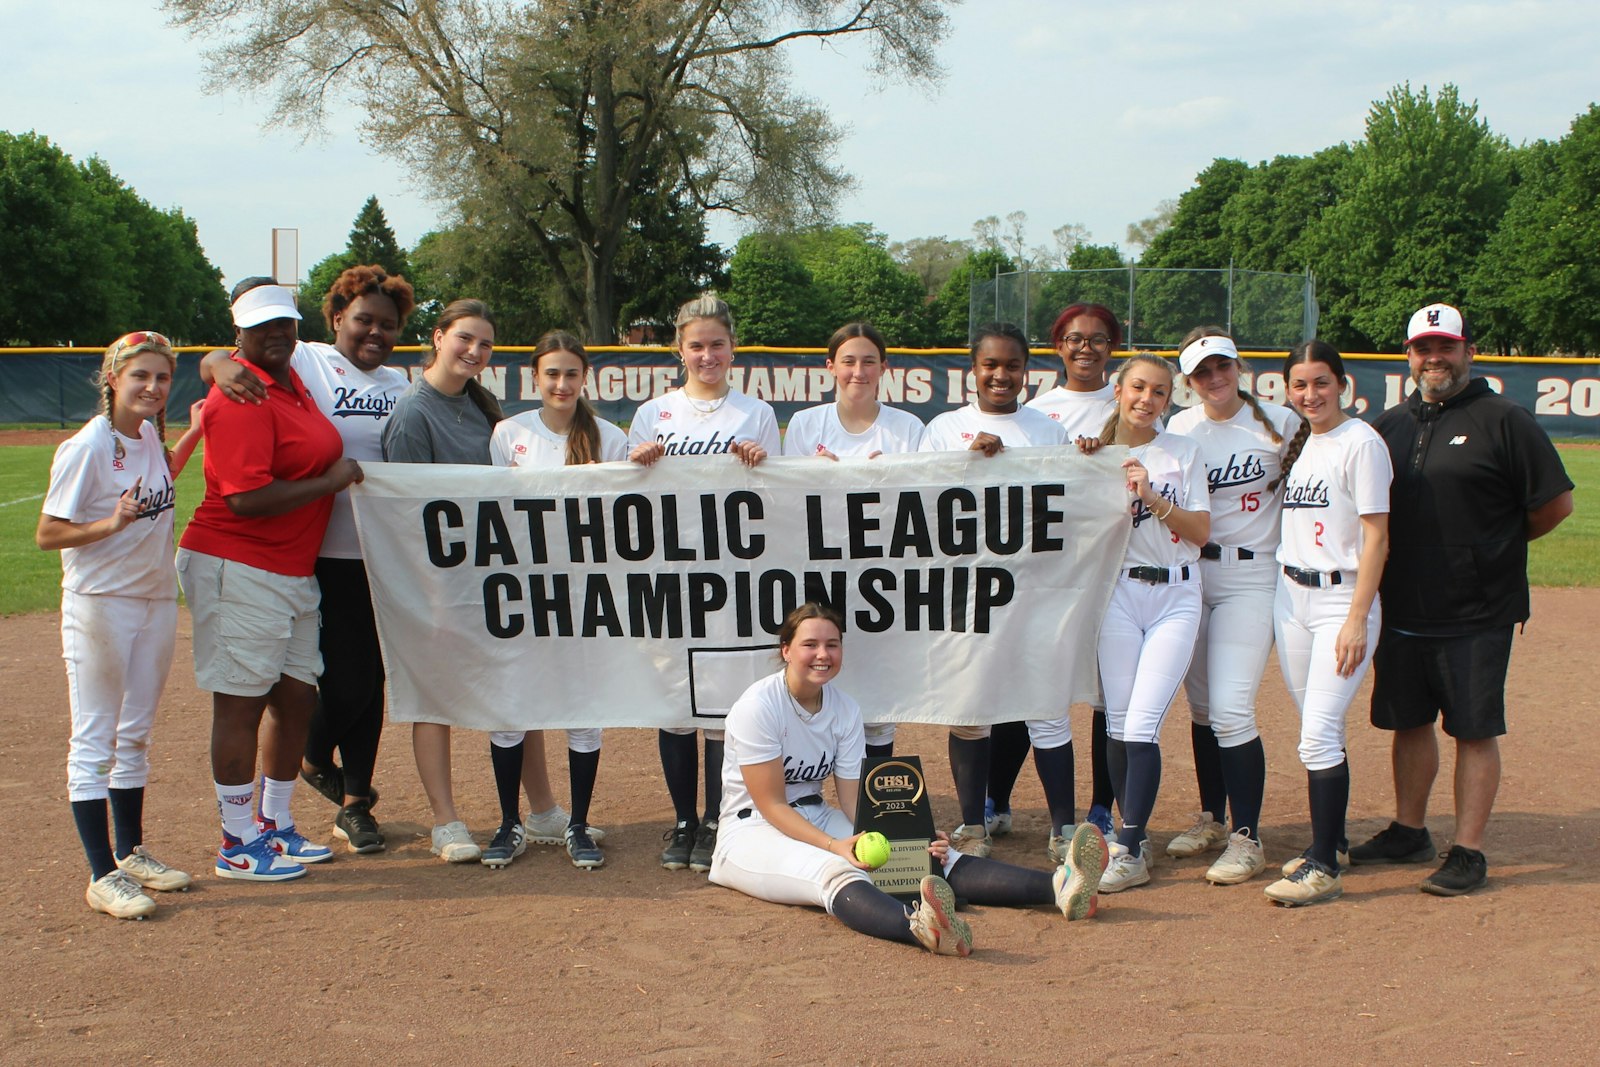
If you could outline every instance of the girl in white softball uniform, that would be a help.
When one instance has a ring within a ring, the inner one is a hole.
[[[1273,641],[1272,616],[1278,571],[1275,555],[1279,540],[1282,458],[1302,420],[1286,406],[1262,403],[1240,386],[1243,364],[1232,341],[1219,327],[1200,327],[1186,337],[1179,354],[1179,367],[1201,402],[1171,418],[1168,430],[1197,440],[1206,469],[1211,507],[1211,540],[1202,549],[1202,609],[1198,637],[1185,685],[1192,718],[1190,729],[1202,810],[1191,828],[1175,836],[1166,848],[1171,856],[1186,857],[1226,847],[1205,875],[1214,884],[1238,884],[1265,869],[1258,825],[1266,780],[1266,762],[1255,714],[1256,697]],[[1223,819],[1232,816],[1231,837]]]
[[[107,349],[98,377],[101,390],[100,413],[57,449],[35,539],[41,549],[62,551],[61,633],[69,688],[71,731],[67,761],[69,802],[92,875],[85,897],[91,909],[120,918],[141,919],[156,909],[145,889],[178,890],[189,887],[191,877],[162,863],[143,849],[143,801],[149,774],[149,745],[155,714],[173,658],[177,613],[177,586],[173,555],[174,482],[201,431],[197,417],[170,460],[165,448],[165,410],[177,358],[169,341],[155,332],[136,332],[118,339]],[[114,850],[107,819],[108,805],[117,840]]]
[[[749,686],[728,714],[720,827],[709,880],[774,903],[821,907],[853,929],[877,938],[921,945],[936,954],[967,956],[973,947],[970,926],[954,914],[957,894],[979,905],[1005,906],[1056,905],[1069,920],[1091,917],[1097,908],[1096,890],[1107,855],[1103,837],[1088,823],[1076,830],[1064,863],[1052,874],[961,854],[941,832],[928,847],[943,873],[922,878],[917,904],[908,908],[876,887],[855,855],[854,817],[864,746],[860,709],[854,700],[829,684],[842,668],[841,617],[831,609],[809,602],[789,614],[778,636],[783,670]],[[831,781],[837,804],[830,804],[823,793]]]
[[[781,448],[777,422],[771,405],[733,389],[726,379],[735,355],[736,339],[731,312],[725,302],[708,293],[681,306],[675,319],[677,352],[684,366],[684,387],[642,404],[629,427],[630,460],[650,466],[664,457],[724,455],[753,467]],[[705,773],[703,818],[696,818],[695,788],[700,769],[692,728],[671,728],[658,731],[658,746],[664,775],[675,812],[675,825],[665,833],[661,864],[668,870],[709,871],[715,847],[722,790],[723,730],[706,730],[704,734]]]
[[[972,371],[976,381],[976,395],[972,404],[937,416],[928,425],[921,451],[973,450],[992,457],[1007,447],[1059,446],[1066,442],[1066,431],[1047,416],[1018,403],[1025,387],[1029,351],[1026,337],[1016,325],[995,322],[977,328],[971,350]],[[992,795],[997,809],[1009,812],[1009,797],[1021,763],[1012,762],[1005,767],[1006,780],[994,780],[992,728],[988,726],[962,726],[949,729],[949,757],[963,821],[952,834],[953,845],[967,855],[988,856],[993,846],[986,818],[986,799]],[[1027,721],[1025,729],[1035,752],[1035,761],[1050,812],[1051,826],[1047,839],[1047,854],[1057,864],[1075,823],[1074,776],[1071,723],[1064,710],[1058,719]]]
[[[1338,852],[1344,848],[1350,777],[1345,751],[1346,711],[1370,664],[1381,621],[1378,589],[1387,552],[1392,466],[1387,446],[1372,427],[1345,414],[1340,405],[1346,376],[1340,353],[1322,341],[1310,341],[1294,348],[1284,362],[1284,375],[1291,404],[1305,419],[1309,433],[1298,433],[1283,466],[1286,472],[1281,541],[1277,558],[1282,570],[1276,597],[1274,623],[1280,666],[1287,687],[1301,715],[1300,758],[1307,770],[1312,842],[1305,854],[1286,865],[1284,877],[1265,888],[1268,898],[1291,907],[1337,898],[1342,892]]]
[[[494,427],[490,441],[491,462],[504,467],[545,468],[627,460],[628,438],[617,426],[598,417],[582,393],[590,365],[586,351],[575,335],[553,330],[539,339],[530,360],[542,407],[504,419]],[[582,870],[603,866],[602,833],[587,822],[599,764],[602,731],[598,728],[567,729],[571,815],[556,809],[566,824],[559,830],[572,863]],[[524,780],[529,777],[527,764],[536,760],[535,777],[544,767],[544,746],[528,744],[524,754]],[[523,828],[532,841],[543,837],[536,822],[541,813],[530,789],[530,816]],[[510,747],[538,732],[491,733],[491,742]]]
[[[1114,843],[1101,890],[1115,893],[1150,881],[1147,824],[1157,797],[1161,775],[1160,729],[1192,656],[1201,610],[1200,547],[1209,540],[1210,518],[1205,469],[1196,441],[1158,428],[1172,394],[1173,369],[1163,358],[1138,354],[1122,364],[1116,379],[1117,410],[1096,442],[1079,441],[1086,452],[1111,443],[1129,446],[1131,456],[1125,461],[1133,527],[1122,566],[1100,632],[1098,657],[1108,719],[1108,759],[1123,823]]]
[[[824,366],[835,377],[836,402],[802,409],[790,420],[783,437],[783,453],[787,456],[812,456],[834,460],[842,458],[873,458],[883,454],[918,452],[925,425],[912,413],[880,403],[879,388],[888,359],[887,345],[881,334],[867,322],[851,322],[839,328],[830,339]],[[866,753],[870,756],[892,756],[896,727],[895,723],[870,723],[865,725]]]

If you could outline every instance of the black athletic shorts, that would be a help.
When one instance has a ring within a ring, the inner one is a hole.
[[[1444,637],[1416,636],[1383,629],[1373,658],[1374,685],[1371,701],[1371,723],[1382,730],[1402,730],[1432,724],[1442,712],[1444,732],[1459,740],[1478,740],[1505,735],[1505,685],[1515,627],[1507,626],[1473,634]]]

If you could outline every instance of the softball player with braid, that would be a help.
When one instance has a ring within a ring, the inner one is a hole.
[[[491,433],[490,458],[496,466],[544,468],[626,460],[628,450],[627,437],[617,426],[598,417],[582,393],[590,365],[585,348],[576,337],[563,331],[551,331],[538,339],[530,360],[542,407],[502,420]],[[602,867],[605,857],[598,843],[605,835],[587,822],[600,758],[602,732],[598,727],[566,730],[572,810],[564,828],[564,842],[571,862],[581,870]],[[536,760],[535,775],[543,768],[544,748],[528,745],[525,751],[524,785],[529,778],[527,763]],[[494,734],[495,743],[513,745],[536,731]]]
[[[790,421],[783,437],[783,454],[789,456],[814,456],[835,460],[844,457],[872,458],[888,453],[917,452],[924,432],[923,424],[914,414],[880,403],[879,386],[888,361],[887,346],[883,336],[867,322],[851,322],[839,328],[829,340],[825,368],[834,376],[837,401],[800,410]],[[896,723],[866,723],[865,727],[867,756],[891,756],[896,732]]]
[[[781,448],[776,418],[770,405],[731,388],[727,378],[737,348],[734,325],[727,303],[708,293],[681,306],[675,318],[676,345],[685,373],[684,387],[644,403],[630,422],[629,459],[649,466],[664,457],[730,455],[752,468]],[[694,791],[699,768],[692,727],[659,730],[658,744],[663,771],[675,811],[675,825],[663,835],[666,843],[660,864],[670,870],[709,871],[715,848],[722,789],[723,730],[705,730],[704,819],[696,819]]]
[[[1173,838],[1166,850],[1175,857],[1198,855],[1227,844],[1205,875],[1214,884],[1237,884],[1251,879],[1265,867],[1258,827],[1266,779],[1266,763],[1255,715],[1256,696],[1272,643],[1272,613],[1278,574],[1274,556],[1279,540],[1282,457],[1301,420],[1288,407],[1262,403],[1239,386],[1243,364],[1232,341],[1219,326],[1192,330],[1180,347],[1179,367],[1201,402],[1172,418],[1168,429],[1198,441],[1210,489],[1212,540],[1201,549],[1202,607],[1198,637],[1185,686],[1192,714],[1191,735],[1202,810],[1194,826]],[[1232,836],[1222,822],[1226,811],[1232,815]]]
[[[1160,729],[1192,657],[1201,611],[1200,547],[1209,541],[1210,503],[1199,445],[1191,438],[1160,431],[1160,420],[1171,398],[1174,371],[1166,361],[1153,355],[1135,355],[1121,366],[1115,384],[1117,407],[1097,441],[1080,440],[1080,448],[1089,453],[1106,444],[1125,444],[1132,452],[1125,462],[1133,529],[1101,629],[1098,657],[1108,719],[1108,760],[1123,820],[1100,888],[1106,893],[1124,890],[1150,882],[1147,824],[1157,797],[1161,777]]]
[[[1281,541],[1277,557],[1282,573],[1276,596],[1274,623],[1280,666],[1287,687],[1301,715],[1300,758],[1307,770],[1312,842],[1304,855],[1285,866],[1285,876],[1264,889],[1270,900],[1292,907],[1334,899],[1342,893],[1338,851],[1344,842],[1350,778],[1345,749],[1346,711],[1370,664],[1380,625],[1378,589],[1387,553],[1392,465],[1387,445],[1372,427],[1345,414],[1340,405],[1346,375],[1340,354],[1325,342],[1311,341],[1294,348],[1284,362],[1284,375],[1291,404],[1304,418],[1310,433],[1298,432],[1284,461],[1285,485]]]
[[[36,535],[38,547],[63,553],[61,628],[72,718],[67,764],[70,807],[92,874],[84,899],[93,910],[119,918],[142,919],[157,907],[145,890],[182,890],[191,884],[190,876],[157,860],[143,848],[143,801],[149,774],[149,743],[155,714],[172,661],[177,618],[173,539],[174,483],[201,432],[197,416],[171,458],[165,450],[164,413],[177,358],[169,341],[159,333],[137,332],[118,339],[106,351],[100,372],[101,412],[57,449]],[[108,805],[115,828],[115,850],[107,821]]]
[[[877,938],[919,945],[936,954],[967,957],[972,949],[971,927],[954,913],[956,894],[982,906],[1056,905],[1069,921],[1093,916],[1099,879],[1106,862],[1106,845],[1098,830],[1086,823],[1076,829],[1062,865],[1052,874],[961,854],[941,832],[929,847],[945,875],[923,877],[918,902],[909,909],[873,885],[855,854],[854,816],[864,744],[860,710],[854,700],[830,684],[842,667],[841,617],[831,609],[809,602],[789,614],[778,636],[783,670],[751,685],[728,714],[721,825],[709,880],[773,903],[819,906],[853,929]],[[831,779],[839,806],[830,805],[821,793]]]
[[[1027,407],[1042,412],[1062,426],[1068,441],[1098,437],[1108,417],[1115,411],[1114,389],[1106,374],[1110,354],[1123,341],[1120,320],[1104,305],[1078,303],[1064,309],[1053,324],[1049,337],[1063,364],[1062,384],[1029,400]],[[1009,782],[1014,782],[1026,754],[1026,747],[1011,740],[1009,727],[1001,727],[993,734],[990,791],[995,810],[989,830],[999,835],[1010,831]],[[1091,732],[1092,799],[1086,818],[1108,835],[1112,832],[1111,807],[1115,799],[1107,759],[1106,717],[1103,696],[1093,705]]]
[[[1054,446],[1066,443],[1065,430],[1047,417],[1018,403],[1025,386],[1029,350],[1025,334],[1012,323],[990,323],[976,329],[971,350],[971,364],[977,388],[973,404],[937,416],[928,424],[921,451],[973,450],[992,457],[1007,447]],[[992,764],[994,730],[1009,738],[1008,751],[1015,751],[1016,726],[959,726],[949,729],[949,756],[963,821],[952,834],[953,845],[967,855],[987,857],[993,847],[985,810]],[[1020,727],[1026,743],[1031,743],[1050,814],[1047,855],[1058,864],[1075,825],[1074,770],[1070,720],[1064,711],[1058,719],[1029,720]],[[1014,782],[1018,768],[1012,765],[1009,781]],[[1003,791],[1007,802],[1010,782]]]

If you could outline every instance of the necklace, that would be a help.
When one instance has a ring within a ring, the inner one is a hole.
[[[725,393],[714,400],[708,401],[701,401],[684,393],[685,397],[696,412],[703,416],[708,416],[716,412],[726,403],[729,393]]]
[[[809,723],[821,710],[821,704],[816,712],[810,711],[803,706],[789,688],[786,681],[785,686],[785,690],[795,710],[802,720]]]

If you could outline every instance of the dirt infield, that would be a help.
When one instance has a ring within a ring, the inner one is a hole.
[[[581,874],[556,849],[535,848],[506,871],[445,866],[429,856],[424,801],[403,726],[387,735],[378,773],[389,852],[371,857],[340,856],[295,884],[221,882],[207,872],[218,832],[207,762],[208,698],[193,686],[186,615],[156,739],[146,838],[157,855],[200,874],[192,892],[163,898],[153,921],[121,922],[88,912],[82,897],[86,874],[65,798],[66,695],[53,616],[0,619],[4,640],[0,782],[10,867],[1,926],[6,1062],[279,1063],[912,1063],[1204,1062],[1473,1063],[1588,1061],[1600,1033],[1597,945],[1600,742],[1587,724],[1600,708],[1569,665],[1591,658],[1600,622],[1600,593],[1539,589],[1534,618],[1514,657],[1504,783],[1490,837],[1491,886],[1471,896],[1443,901],[1415,891],[1426,867],[1360,868],[1347,876],[1343,901],[1299,911],[1275,910],[1261,895],[1263,880],[1230,889],[1206,885],[1204,860],[1160,860],[1153,885],[1106,899],[1097,919],[1069,926],[1053,910],[972,909],[978,954],[964,962],[860,937],[819,912],[760,903],[655,863],[668,813],[652,731],[608,730],[594,821],[608,829],[606,869]],[[1304,781],[1294,755],[1295,717],[1273,666],[1263,687],[1261,715],[1271,768],[1263,835],[1272,861],[1295,855],[1308,839]],[[1351,718],[1352,839],[1385,825],[1391,807],[1387,745],[1358,708]],[[1166,779],[1152,834],[1158,846],[1188,823],[1195,797],[1182,697],[1165,730]],[[482,838],[496,812],[484,737],[462,733],[456,750],[458,801]],[[1042,868],[1046,815],[1032,770],[1019,785],[1016,832],[997,846],[996,857]],[[898,750],[921,753],[942,793],[934,802],[942,825],[955,822],[942,730],[904,728]],[[326,838],[332,808],[305,789],[295,799],[302,826]],[[1451,839],[1449,785],[1439,787],[1431,826],[1442,843]],[[1087,755],[1079,760],[1079,798],[1087,796]]]

